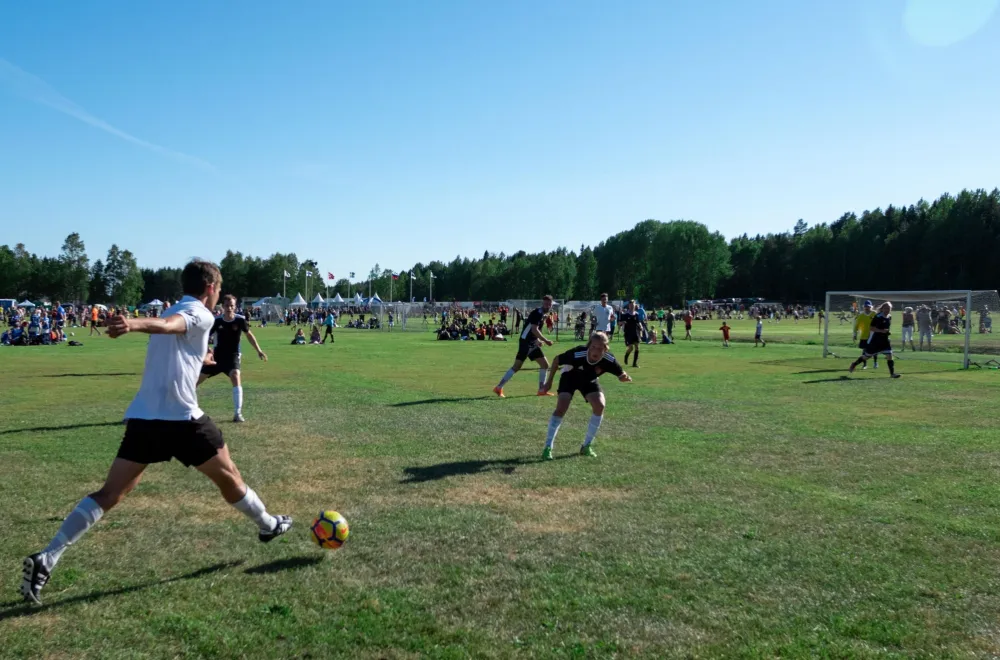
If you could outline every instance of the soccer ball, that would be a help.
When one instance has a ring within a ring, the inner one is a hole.
[[[328,510],[320,513],[318,517],[313,521],[311,528],[311,535],[313,540],[319,547],[330,550],[339,549],[349,537],[349,528],[346,519],[336,511]]]

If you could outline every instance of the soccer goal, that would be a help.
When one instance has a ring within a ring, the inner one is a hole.
[[[522,321],[535,309],[540,308],[544,302],[540,299],[511,299],[501,303],[507,306],[510,311],[507,322],[513,336],[515,332],[515,325],[518,325],[517,331],[523,330],[523,326],[515,323],[516,316],[515,311],[520,313]],[[551,313],[551,328],[546,324],[543,328],[543,333],[547,335],[554,334],[556,342],[566,338],[566,327],[560,327],[560,323],[563,319],[563,308],[565,301],[556,299],[553,303]]]
[[[891,342],[894,352],[901,358],[960,363],[966,369],[972,366],[1000,366],[1000,343],[993,334],[991,315],[1000,307],[1000,297],[995,290],[890,291],[827,291],[825,301],[823,357],[857,357],[858,341],[853,338],[855,322],[866,301],[871,301],[875,312],[884,301],[892,302]],[[913,317],[912,329],[904,330],[904,315]]]

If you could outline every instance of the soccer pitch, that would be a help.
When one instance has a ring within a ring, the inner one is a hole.
[[[435,342],[431,335],[341,330],[333,346],[290,346],[291,332],[281,328],[254,329],[270,359],[266,365],[244,351],[245,425],[232,425],[231,387],[219,376],[200,388],[202,406],[220,425],[242,474],[272,511],[296,517],[292,532],[271,544],[259,544],[252,523],[224,502],[207,479],[175,462],[150,467],[141,485],[64,555],[43,595],[44,608],[25,606],[18,595],[21,558],[45,545],[80,498],[99,487],[121,439],[123,411],[139,386],[147,337],[80,338],[85,347],[0,348],[6,380],[0,402],[0,658],[330,657],[644,657],[987,656],[1000,654],[1000,501],[995,404],[1000,393],[1000,372],[900,359],[901,380],[891,381],[884,366],[846,377],[847,359],[822,359],[817,322],[766,324],[767,349],[739,342],[723,350],[717,321],[694,322],[699,341],[644,347],[630,385],[602,378],[608,404],[593,460],[576,455],[591,412],[577,396],[560,431],[551,463],[539,461],[554,398],[539,398],[534,368],[516,375],[501,401],[490,391],[513,360],[516,342]],[[310,543],[307,524],[322,509],[338,509],[351,524],[351,538],[341,550],[326,553]],[[732,338],[752,341],[752,326],[744,322]],[[576,346],[565,338],[546,355]]]

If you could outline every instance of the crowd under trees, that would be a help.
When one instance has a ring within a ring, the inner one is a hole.
[[[287,271],[290,295],[304,288],[307,272],[312,272],[311,290],[337,292],[346,298],[351,291],[376,292],[387,298],[393,273],[399,274],[393,298],[407,300],[413,273],[413,296],[419,301],[428,297],[432,272],[434,300],[476,300],[535,299],[549,293],[558,299],[595,299],[601,291],[638,298],[650,305],[680,305],[684,300],[751,296],[786,302],[819,302],[828,289],[902,290],[937,289],[997,289],[1000,273],[996,252],[1000,244],[1000,189],[945,194],[931,204],[923,200],[914,205],[845,214],[834,222],[809,226],[801,219],[790,232],[752,236],[745,234],[728,241],[699,222],[646,220],[591,247],[582,245],[575,251],[562,247],[550,252],[502,254],[485,253],[478,260],[458,257],[448,263],[433,261],[395,269],[376,265],[359,279],[328,282],[314,259],[301,260],[293,253],[256,257],[229,250],[221,261],[225,292],[243,297],[261,297],[282,292]],[[132,253],[113,244],[104,259],[90,263],[80,234],[69,234],[58,256],[41,258],[22,245],[0,245],[0,297],[9,297],[129,305],[153,299],[176,300],[181,296],[180,268],[141,269]]]

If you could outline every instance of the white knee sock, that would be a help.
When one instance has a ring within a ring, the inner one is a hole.
[[[553,414],[550,419],[545,446],[548,449],[552,449],[554,445],[554,441],[560,427],[563,418]]]
[[[249,517],[258,525],[261,531],[272,531],[275,527],[277,521],[274,517],[267,513],[265,506],[254,491],[248,485],[246,493],[243,499],[233,504],[235,508]]]
[[[512,367],[505,373],[498,385],[498,387],[502,387],[514,376],[515,372]]]
[[[43,551],[43,561],[50,571],[59,560],[63,552],[71,545],[80,539],[89,528],[95,524],[102,516],[104,512],[97,502],[88,496],[81,500],[63,522],[56,535]]]
[[[234,410],[236,414],[240,414],[242,409],[243,399],[243,390],[241,386],[233,387],[233,398]]]
[[[547,368],[539,368],[539,390],[543,387],[546,381],[547,372]]]
[[[592,415],[588,427],[583,447],[587,447],[591,445],[597,434],[603,419],[602,415]]]

